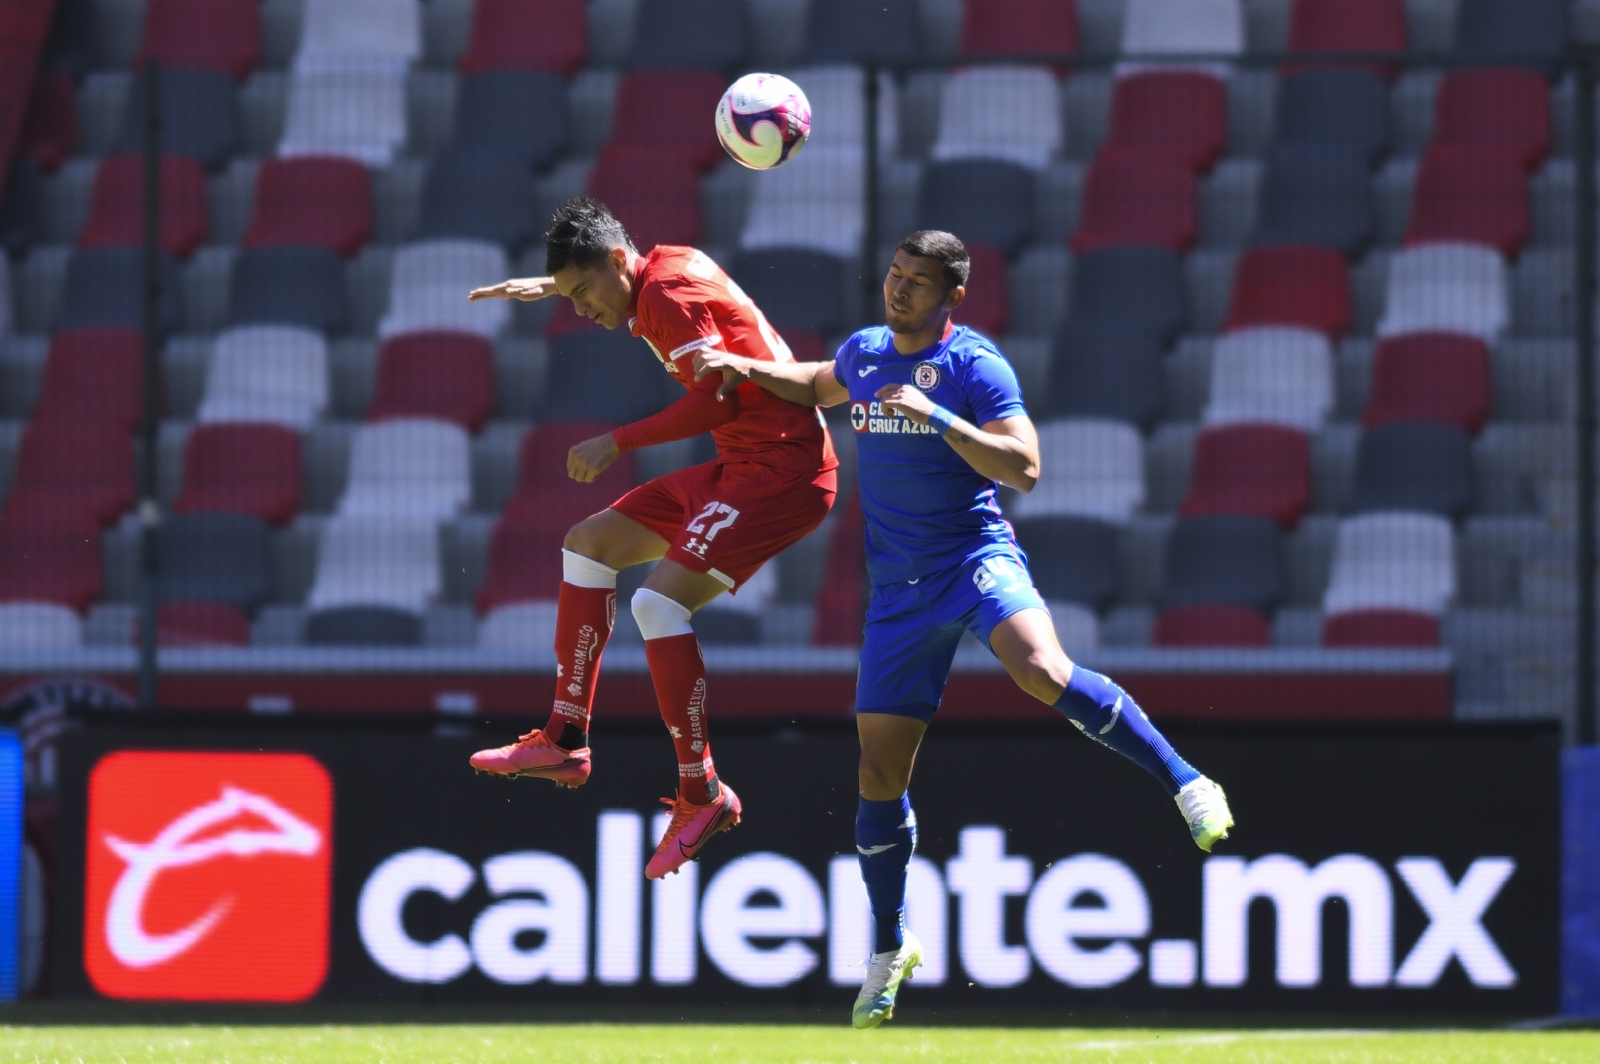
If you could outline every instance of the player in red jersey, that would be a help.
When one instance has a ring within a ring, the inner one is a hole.
[[[590,770],[588,727],[602,651],[612,630],[618,569],[661,559],[632,601],[661,711],[677,749],[679,784],[671,824],[645,871],[657,879],[692,859],[711,836],[739,822],[740,800],[715,774],[706,728],[706,682],[703,658],[689,618],[719,594],[735,591],[767,561],[821,524],[835,499],[837,458],[818,410],[786,402],[749,383],[723,398],[720,377],[696,383],[692,355],[703,350],[725,351],[761,361],[792,362],[792,355],[752,301],[708,256],[693,248],[663,246],[641,256],[618,221],[598,202],[578,196],[559,207],[545,236],[548,276],[508,281],[472,292],[471,298],[541,299],[557,293],[570,299],[576,312],[611,330],[626,323],[688,392],[660,413],[573,446],[567,459],[570,477],[592,483],[623,451],[713,432],[719,458],[646,483],[572,528],[565,538],[555,644],[559,685],[549,722],[509,746],[481,751],[470,759],[474,767],[497,774],[540,776],[574,788],[587,780]]]

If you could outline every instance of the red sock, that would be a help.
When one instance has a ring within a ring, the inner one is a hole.
[[[602,653],[611,635],[615,616],[616,593],[614,588],[587,588],[564,582],[560,586],[554,647],[557,660],[556,690],[552,713],[544,730],[548,737],[566,749],[575,749],[587,745],[587,734]]]
[[[672,736],[677,755],[679,779],[679,796],[697,804],[709,803],[718,792],[706,718],[706,680],[703,659],[696,635],[691,633],[645,641],[647,660],[663,718]]]

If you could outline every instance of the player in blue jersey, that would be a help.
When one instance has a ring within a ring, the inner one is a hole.
[[[1208,851],[1234,824],[1222,789],[1179,757],[1133,699],[1109,678],[1073,663],[1061,648],[1046,606],[1032,584],[1025,557],[997,503],[997,484],[1031,492],[1039,475],[1039,446],[1012,368],[987,338],[950,320],[964,297],[971,262],[961,241],[949,233],[922,230],[901,241],[883,286],[887,326],[859,330],[828,363],[768,363],[710,350],[696,354],[697,375],[722,372],[726,393],[748,380],[802,407],[850,403],[872,592],[867,612],[856,700],[861,753],[856,843],[875,922],[875,946],[853,1014],[854,1027],[873,1027],[892,1016],[898,987],[921,961],[921,947],[904,925],[905,882],[916,839],[916,822],[907,792],[916,753],[940,700],[962,632],[973,631],[1025,691],[1061,711],[1080,731],[1141,765],[1174,797],[1199,848]]]

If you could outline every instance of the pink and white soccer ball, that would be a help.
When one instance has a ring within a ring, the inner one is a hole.
[[[794,82],[782,76],[768,73],[753,73],[741,77],[729,87],[720,100],[715,117],[716,132],[722,147],[735,161],[750,169],[765,170],[780,166],[797,155],[809,136],[811,121],[810,104],[803,92]]]

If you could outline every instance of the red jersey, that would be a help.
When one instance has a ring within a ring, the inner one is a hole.
[[[668,372],[690,393],[661,413],[615,430],[613,437],[624,450],[712,431],[721,461],[748,461],[786,472],[824,472],[839,465],[819,410],[786,402],[748,381],[719,403],[715,396],[723,381],[719,372],[694,381],[693,354],[711,348],[762,361],[791,362],[794,356],[757,306],[719,266],[698,249],[660,245],[642,257],[634,277],[635,305],[628,325],[633,335],[644,338]]]

